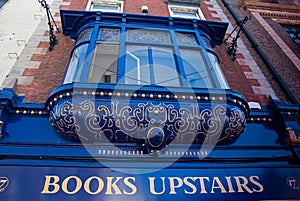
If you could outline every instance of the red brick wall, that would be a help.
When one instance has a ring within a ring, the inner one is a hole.
[[[32,60],[42,62],[39,69],[26,69],[23,75],[26,76],[33,76],[34,78],[31,85],[18,85],[17,89],[17,93],[26,95],[25,101],[30,102],[44,102],[51,91],[60,85],[64,75],[67,63],[69,59],[71,50],[72,50],[74,43],[70,38],[61,34],[56,34],[59,44],[55,46],[54,50],[50,52],[48,51],[46,55],[34,55]],[[215,49],[220,59],[222,68],[231,88],[241,93],[250,101],[257,101],[263,103],[267,102],[267,96],[257,95],[252,91],[252,86],[258,85],[257,80],[250,80],[245,77],[244,71],[247,71],[248,66],[241,66],[236,62],[232,61],[226,53],[227,45],[223,44],[222,46]],[[149,15],[169,16],[168,5],[162,0],[124,0],[124,13],[130,13],[141,14],[141,8],[143,4],[149,7]],[[88,0],[66,0],[63,2],[70,2],[70,5],[66,6],[61,6],[61,9],[75,9],[84,10]],[[214,17],[215,12],[207,8],[211,5],[208,5],[201,1],[201,9],[203,13],[208,20],[215,20],[220,21],[219,18]],[[43,42],[39,46],[47,48],[50,44]],[[47,31],[44,35],[48,35]],[[242,57],[242,55],[238,55],[238,57]],[[58,16],[57,12],[56,16]],[[60,23],[58,23],[59,27]]]
[[[141,9],[143,5],[148,6],[148,14],[150,15],[165,16],[169,16],[169,13],[167,3],[166,3],[162,0],[126,0],[124,2],[124,11],[125,13],[142,14]]]

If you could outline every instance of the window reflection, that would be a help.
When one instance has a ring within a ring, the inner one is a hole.
[[[212,69],[210,70],[214,71],[218,81],[217,83],[221,86],[219,87],[223,89],[229,88],[229,86],[222,71],[217,57],[214,53],[210,52],[208,52],[208,55],[212,64]]]
[[[217,56],[212,52],[210,40],[204,36],[198,35],[194,32],[174,31],[173,34],[170,30],[136,29],[129,29],[125,32],[121,32],[121,28],[109,27],[99,27],[99,31],[95,38],[91,38],[92,28],[88,28],[79,35],[76,48],[73,53],[65,79],[64,83],[78,82],[101,83],[120,83],[136,85],[154,85],[180,87],[213,88],[217,87],[224,88],[229,88],[226,80],[221,70]],[[201,38],[202,43],[205,47],[200,46],[198,39]],[[88,44],[84,44],[88,40],[92,42]]]
[[[127,46],[126,62],[125,67],[125,84],[131,84],[146,85],[155,84],[163,86],[179,86],[179,81],[178,76],[176,71],[176,67],[173,54],[171,48],[161,48],[149,46]]]
[[[65,76],[64,80],[64,84],[69,83],[75,82],[79,82],[80,80],[81,73],[84,65],[88,44],[84,44],[76,48],[73,53],[71,60],[69,64],[68,70]]]
[[[152,50],[153,62],[153,71],[155,80],[155,84],[163,86],[180,86],[179,79],[174,58],[173,53],[171,48],[158,48],[156,47],[151,49]]]
[[[206,88],[211,88],[212,86],[211,80],[210,80],[208,72],[205,65],[203,56],[199,50],[195,50],[189,49],[180,48],[180,53],[188,83],[191,87]]]

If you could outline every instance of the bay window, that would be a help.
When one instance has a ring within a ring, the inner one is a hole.
[[[128,26],[104,26],[100,24],[95,24],[93,28],[89,27],[82,31],[78,36],[64,81],[64,83],[80,82],[109,84],[152,85],[178,87],[211,88],[229,88],[220,68],[218,59],[212,49],[211,41],[207,35],[198,30],[184,30],[152,28],[139,28]]]

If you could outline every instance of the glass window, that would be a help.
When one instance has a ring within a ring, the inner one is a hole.
[[[176,32],[175,35],[176,33],[176,38],[178,45],[193,46],[199,46],[199,45],[196,38],[194,33],[184,33]]]
[[[164,48],[152,46],[136,46],[128,45],[126,52],[125,75],[125,84],[130,84],[147,85],[156,84],[162,86],[179,86],[179,80],[173,53],[171,48]]]
[[[94,11],[109,12],[123,12],[123,3],[122,1],[114,0],[89,0],[88,4],[87,5],[86,10]]]
[[[117,5],[104,5],[92,4],[91,9],[89,10],[94,11],[110,12],[119,12],[119,6]]]
[[[93,28],[89,28],[87,29],[86,29],[80,33],[77,39],[77,43],[78,43],[85,40],[90,40]]]
[[[174,55],[171,48],[162,48],[152,47],[151,50],[152,55],[153,59],[153,73],[155,84],[162,86],[180,86],[179,81],[179,79],[174,58]]]
[[[155,44],[155,43],[160,44],[171,44],[171,40],[170,33],[166,31],[158,31],[142,29],[130,29],[128,30],[127,31],[127,35],[126,40],[130,42],[141,42]]]
[[[150,75],[149,58],[148,50],[148,47],[138,46],[127,46],[126,54],[125,73],[125,84],[151,85]]]
[[[80,80],[81,73],[83,68],[86,56],[87,48],[88,48],[88,44],[84,44],[82,45],[81,45],[74,50],[69,64],[67,72],[64,79],[64,84],[69,83],[75,82],[79,82]]]
[[[214,53],[208,51],[208,55],[210,59],[210,61],[212,65],[212,67],[208,69],[214,72],[217,78],[217,82],[220,86],[220,88],[224,89],[229,88],[229,86],[226,79],[225,78],[225,77],[222,70],[221,69],[218,58],[217,57]]]
[[[212,49],[212,47],[211,43],[209,39],[203,36],[201,36],[202,42],[203,42],[205,47]]]
[[[175,17],[185,18],[190,19],[199,19],[204,20],[205,18],[200,9],[199,6],[187,6],[180,4],[170,4],[168,5],[170,16]]]
[[[178,11],[174,10],[172,14],[172,17],[178,17],[187,18],[191,18],[200,19],[199,14],[198,16],[197,12],[190,12]]]
[[[117,77],[118,58],[119,56],[119,44],[104,43],[96,44],[96,46],[94,51],[93,60],[91,65],[90,72],[88,78],[88,82],[99,83],[116,83]]]
[[[119,41],[120,37],[120,29],[108,28],[100,28],[100,29],[98,37],[99,40],[108,41]]]
[[[96,39],[98,41],[95,46],[93,53],[93,56],[90,69],[88,78],[87,82],[98,83],[117,83],[117,73],[119,54],[120,43],[118,42],[120,38],[120,29],[114,28],[104,27],[100,27],[98,35]]]
[[[99,33],[94,35],[90,42],[79,46],[74,50],[65,79],[65,83],[78,82],[101,83],[117,83],[137,85],[153,85],[179,87],[212,88],[219,87],[228,89],[228,85],[221,70],[217,56],[211,50],[210,40],[195,31],[184,32],[184,31],[177,32],[173,30],[135,29],[130,28],[124,29],[121,36],[121,28],[102,27],[98,24],[95,30],[99,30]],[[89,28],[79,35],[78,40],[85,40],[89,37],[92,30]],[[203,47],[198,40],[202,40]]]
[[[188,82],[191,87],[206,88],[212,88],[212,84],[209,75],[208,71],[207,71],[203,56],[199,50],[195,50],[183,48],[180,48],[180,52],[181,58],[186,76]]]
[[[300,26],[283,26],[284,29],[289,35],[293,40],[295,43],[299,45],[300,43]]]
[[[8,0],[0,0],[0,10],[5,4],[5,2],[6,4]]]

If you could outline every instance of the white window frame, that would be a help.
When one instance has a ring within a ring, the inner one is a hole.
[[[109,12],[116,12],[120,13],[123,12],[123,1],[119,0],[89,0],[87,6],[86,5],[86,10],[90,11],[94,11]],[[96,5],[97,5],[109,7],[118,7],[118,9],[119,10],[115,11],[108,9],[94,9],[92,8]]]
[[[205,18],[200,8],[201,7],[195,6],[190,6],[186,5],[174,4],[169,3],[168,6],[169,12],[171,17],[178,17],[190,19],[196,19],[205,20]],[[184,15],[185,14],[195,14],[196,17],[192,17],[188,15],[184,16]],[[183,15],[178,16],[174,13],[177,12],[181,12],[179,13],[183,14]]]

